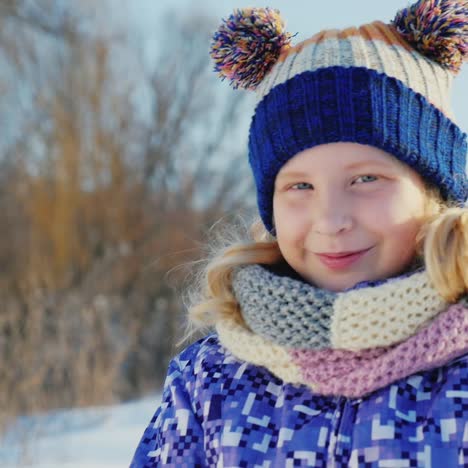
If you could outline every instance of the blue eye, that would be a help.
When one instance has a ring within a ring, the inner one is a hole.
[[[375,182],[378,178],[377,176],[371,175],[364,175],[356,178],[353,182],[353,183],[359,181],[359,180],[363,181],[359,183]]]
[[[294,184],[294,185],[290,187],[294,190],[303,190],[312,189],[313,187],[311,184],[303,182],[300,183]]]

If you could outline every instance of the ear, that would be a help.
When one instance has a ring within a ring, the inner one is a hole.
[[[218,72],[222,79],[228,78],[234,88],[255,89],[277,60],[283,50],[290,47],[291,34],[284,31],[284,24],[277,9],[266,8],[246,8],[235,10],[233,14],[223,21],[218,30],[214,33],[211,45],[210,54],[215,66],[214,70]]]
[[[420,0],[413,5],[398,12],[392,23],[404,38],[423,55],[455,72],[459,71],[463,62],[467,60],[468,54],[468,0]]]

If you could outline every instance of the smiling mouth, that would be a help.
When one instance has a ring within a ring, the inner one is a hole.
[[[372,249],[372,247],[370,248],[358,251],[339,252],[329,253],[318,253],[316,254],[320,261],[327,267],[332,270],[338,270],[345,269],[353,264],[363,257],[368,251]]]

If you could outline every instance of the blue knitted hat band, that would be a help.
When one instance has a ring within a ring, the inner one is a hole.
[[[362,67],[348,67],[336,66],[301,73],[274,87],[257,105],[250,129],[249,142],[249,160],[257,186],[257,199],[261,217],[267,229],[273,233],[272,219],[274,182],[281,167],[298,152],[322,144],[334,142],[353,142],[375,146],[391,154],[414,169],[429,183],[439,187],[444,198],[463,204],[468,196],[468,186],[465,171],[467,145],[466,134],[422,95],[415,92],[393,77]]]
[[[249,133],[249,159],[256,185],[259,211],[266,228],[272,233],[273,197],[275,179],[282,166],[299,152],[321,144],[336,142],[353,142],[373,146],[389,153],[418,172],[429,184],[437,186],[444,198],[462,205],[468,197],[466,167],[467,137],[455,123],[451,103],[451,93],[453,78],[468,59],[468,2],[452,0],[418,0],[413,5],[399,10],[391,22],[374,21],[358,26],[320,31],[296,45],[292,43],[293,35],[288,32],[279,12],[275,9],[250,7],[236,10],[224,20],[214,35],[210,53],[220,77],[229,80],[232,86],[256,91],[257,102]]]

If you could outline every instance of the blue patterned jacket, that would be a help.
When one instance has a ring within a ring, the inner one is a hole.
[[[266,370],[237,360],[220,345],[216,335],[211,335],[190,346],[171,362],[164,389],[162,402],[144,433],[135,453],[131,468],[156,467],[314,467],[422,467],[443,468],[468,466],[468,354],[442,367],[410,376],[363,398],[324,397],[314,394],[307,387],[285,384]]]

